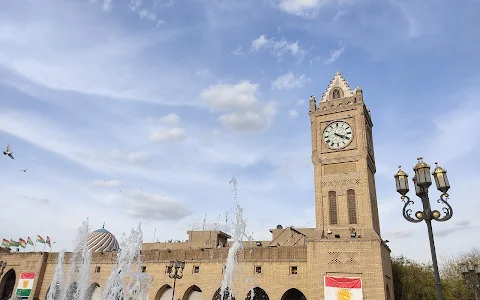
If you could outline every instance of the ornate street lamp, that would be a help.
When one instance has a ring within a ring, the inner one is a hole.
[[[432,174],[438,190],[442,193],[437,201],[445,206],[442,208],[443,214],[438,210],[431,210],[430,201],[428,195],[428,189],[432,183],[430,172],[430,166],[423,162],[423,158],[420,157],[414,168],[415,175],[412,179],[415,189],[416,195],[421,199],[423,206],[423,211],[417,211],[412,217],[412,209],[407,207],[415,203],[406,195],[409,191],[408,182],[408,176],[399,165],[399,170],[394,176],[396,184],[397,192],[401,194],[401,198],[405,203],[403,210],[403,215],[406,220],[413,223],[417,223],[425,221],[427,225],[430,247],[435,278],[435,284],[438,300],[444,300],[443,296],[437,260],[431,220],[442,222],[449,220],[453,214],[452,208],[447,201],[449,195],[447,193],[450,187],[446,173],[448,172],[437,165]]]
[[[479,300],[478,297],[478,292],[480,289],[480,264],[476,263],[468,262],[460,265],[461,269],[462,275],[465,281],[465,284],[474,291],[475,299],[475,300]]]
[[[168,267],[168,271],[169,277],[174,279],[173,291],[172,292],[172,300],[174,300],[174,296],[176,284],[176,279],[181,279],[183,276],[183,271],[185,266],[185,262],[176,260],[178,261],[170,261]]]

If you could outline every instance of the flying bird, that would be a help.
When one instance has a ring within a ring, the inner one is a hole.
[[[11,159],[14,159],[13,154],[11,151],[10,146],[11,145],[8,145],[6,151],[3,152],[4,155],[8,155]]]
[[[28,169],[29,168],[20,170],[21,171],[26,172]]]

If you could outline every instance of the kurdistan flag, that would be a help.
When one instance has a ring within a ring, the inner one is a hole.
[[[4,247],[10,247],[10,241],[4,238],[3,237],[2,244],[0,244]]]
[[[19,247],[20,243],[19,245],[19,242],[17,242],[11,239],[10,242],[10,247]]]
[[[21,238],[19,240],[19,246],[23,248],[25,248],[27,245],[25,240]]]
[[[20,273],[20,278],[17,286],[16,295],[18,297],[29,297],[33,288],[35,273],[31,272]]]
[[[27,245],[28,244],[33,246],[34,244],[30,237],[28,237],[27,241]]]
[[[325,296],[324,300],[363,300],[362,285],[361,278],[355,277],[341,277],[325,276],[324,280],[325,284],[324,289]]]
[[[49,246],[51,249],[51,243],[49,235],[48,237],[47,235],[46,242]]]
[[[37,235],[37,242],[45,244],[45,240],[39,235]]]

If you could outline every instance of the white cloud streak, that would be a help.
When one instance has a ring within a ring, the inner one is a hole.
[[[280,76],[272,83],[272,87],[279,90],[289,90],[297,88],[301,88],[308,84],[311,80],[304,74],[300,75],[296,75],[291,72],[289,72],[285,74]]]
[[[269,38],[265,35],[261,35],[256,39],[252,41],[251,46],[251,51],[259,51],[264,49],[269,50],[271,54],[280,57],[288,53],[289,54],[295,57],[303,58],[306,53],[304,49],[300,46],[298,41],[294,42],[289,42],[283,38],[276,42],[275,38]]]

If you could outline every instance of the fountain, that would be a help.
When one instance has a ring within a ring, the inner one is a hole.
[[[120,251],[117,254],[117,264],[113,268],[101,297],[102,300],[117,300],[122,299],[143,300],[147,300],[147,292],[152,283],[151,276],[141,271],[141,261],[140,252],[143,241],[143,236],[140,224],[136,230],[132,228],[130,236],[123,235]],[[79,300],[88,298],[87,293],[89,285],[91,262],[92,255],[87,246],[87,242],[90,231],[90,227],[87,219],[79,229],[75,243],[75,249],[72,255],[68,271],[64,274],[64,258],[65,250],[62,250],[59,254],[53,280],[46,298],[48,300]]]
[[[141,260],[140,253],[143,241],[143,236],[140,224],[136,230],[132,229],[129,236],[123,235],[120,250],[117,254],[117,263],[112,269],[100,299],[105,300],[118,300],[122,299],[141,300],[146,300],[148,290],[152,284],[152,277],[141,270]],[[87,245],[90,228],[88,218],[78,230],[75,242],[75,249],[70,259],[68,271],[64,271],[65,249],[59,253],[54,276],[45,300],[77,300],[88,299],[93,291],[89,289],[89,283],[91,268],[92,254]],[[237,181],[235,177],[230,182],[232,187],[235,210],[235,221],[233,233],[233,243],[228,252],[220,293],[222,300],[234,300],[233,285],[235,271],[238,267],[237,256],[243,248],[243,238],[251,239],[245,234],[246,222],[243,218],[243,210],[237,202]],[[251,299],[254,293],[252,277],[247,280],[251,287]]]
[[[229,250],[228,256],[227,257],[224,275],[221,285],[220,295],[222,300],[226,298],[226,299],[231,300],[234,298],[233,287],[233,279],[234,271],[237,265],[236,258],[239,252],[243,248],[243,244],[242,240],[245,236],[246,223],[243,217],[243,210],[240,206],[237,201],[237,181],[234,176],[229,183],[232,185],[235,208],[235,224],[233,234],[233,243]]]

